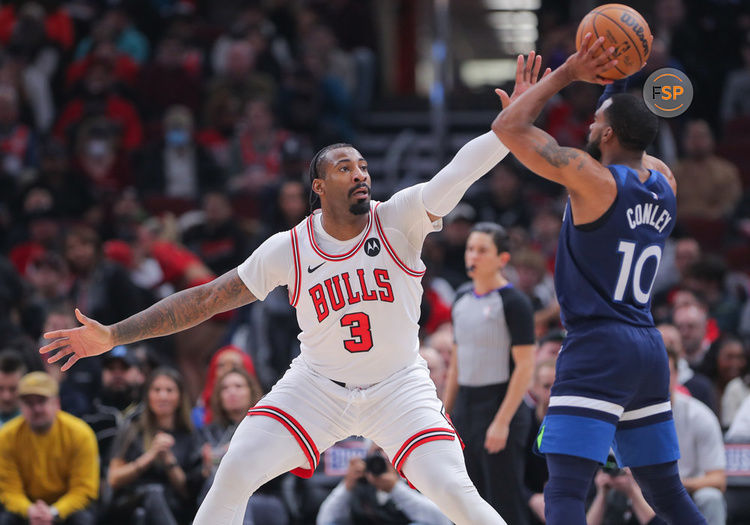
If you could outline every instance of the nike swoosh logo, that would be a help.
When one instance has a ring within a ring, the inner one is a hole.
[[[309,264],[307,269],[308,273],[312,273],[322,266],[324,263],[325,265],[325,261],[316,266],[311,268]]]

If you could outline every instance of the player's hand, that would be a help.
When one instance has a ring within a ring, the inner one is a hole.
[[[497,453],[503,450],[506,445],[509,432],[509,425],[504,423],[493,420],[487,429],[484,446],[486,451],[491,454]]]
[[[345,490],[350,491],[353,489],[360,478],[364,477],[365,471],[365,463],[363,459],[358,457],[353,457],[350,461],[348,470],[344,478]]]
[[[613,80],[603,78],[601,74],[613,68],[619,61],[613,58],[614,47],[604,48],[604,36],[594,39],[592,33],[588,33],[584,36],[579,50],[568,58],[562,67],[567,68],[571,75],[573,80],[577,80],[604,85],[611,84]]]
[[[541,55],[536,55],[535,51],[531,51],[526,59],[520,54],[517,59],[516,73],[514,89],[510,97],[503,89],[495,89],[496,93],[500,96],[502,107],[504,109],[518,98],[539,80],[539,72],[541,68],[542,59]],[[552,72],[550,68],[547,67],[541,78],[543,78]]]
[[[62,372],[67,370],[82,358],[99,355],[108,351],[114,346],[110,328],[84,315],[76,307],[75,312],[76,317],[82,326],[71,329],[58,330],[45,333],[43,338],[55,340],[39,349],[40,353],[46,354],[54,351],[58,351],[47,359],[49,363],[54,363],[67,356],[71,356],[62,367]]]

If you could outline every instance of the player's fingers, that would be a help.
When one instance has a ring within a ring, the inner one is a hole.
[[[46,339],[55,339],[59,338],[66,337],[68,333],[71,330],[67,329],[62,329],[64,330],[59,330],[51,331],[44,333],[43,336]]]
[[[523,82],[523,74],[525,62],[524,57],[521,53],[517,58],[517,62],[515,82],[517,86]]]
[[[614,59],[614,47],[610,47],[603,50],[603,52],[594,59],[594,64],[597,66],[605,65],[608,62]]]
[[[66,346],[61,348],[58,352],[48,358],[47,362],[51,364],[56,362],[69,355],[73,353],[72,347]]]
[[[66,336],[61,338],[57,339],[39,349],[40,353],[44,354],[62,347],[68,345],[70,340]]]
[[[61,369],[63,372],[66,371],[72,367],[77,361],[81,359],[77,354],[73,354],[71,358],[67,360],[67,362],[63,365]]]
[[[578,51],[578,55],[582,57],[583,56],[587,53],[589,47],[589,43],[592,37],[592,33],[588,31],[584,36],[582,40],[581,45]]]
[[[531,83],[536,83],[539,77],[539,72],[541,69],[542,58],[541,55],[537,55],[534,64],[533,69],[531,73],[531,80],[530,78]]]
[[[84,325],[88,325],[91,323],[91,319],[90,319],[83,314],[82,313],[78,308],[77,309],[76,307],[75,312],[76,317],[80,323]]]
[[[507,108],[510,103],[510,98],[509,96],[504,90],[500,89],[496,89],[495,91],[498,96],[500,97],[501,103],[503,109]]]
[[[552,70],[548,66],[542,76],[542,80],[543,79],[550,74],[551,74]]]
[[[532,75],[532,70],[534,66],[536,54],[532,49],[529,54],[525,64],[524,73],[524,81],[528,83],[531,81]]]
[[[587,58],[588,57],[593,57],[598,51],[602,46],[604,41],[604,37],[599,37],[594,41],[588,49],[586,53]]]

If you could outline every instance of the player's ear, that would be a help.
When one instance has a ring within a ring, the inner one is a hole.
[[[315,194],[320,195],[322,194],[323,190],[323,180],[319,178],[317,178],[312,180],[312,190]]]
[[[612,126],[608,126],[604,128],[604,129],[601,136],[601,141],[603,142],[607,142],[613,139],[614,137],[614,132]]]

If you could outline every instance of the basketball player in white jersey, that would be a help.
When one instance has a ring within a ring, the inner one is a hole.
[[[105,326],[75,310],[82,327],[44,334],[54,341],[39,350],[43,353],[58,351],[48,360],[52,363],[70,355],[62,370],[66,370],[81,358],[102,354],[115,346],[173,333],[193,326],[217,314],[263,298],[278,285],[286,285],[301,328],[301,354],[278,383],[248,414],[237,430],[213,484],[196,517],[194,525],[241,525],[248,497],[265,482],[289,470],[300,476],[312,476],[322,450],[351,435],[366,435],[385,450],[396,469],[458,525],[505,524],[502,518],[480,497],[466,473],[460,442],[438,399],[425,362],[418,355],[418,324],[424,267],[419,255],[426,234],[441,229],[441,218],[457,204],[468,187],[507,155],[508,150],[491,131],[467,143],[447,166],[426,183],[407,188],[381,204],[370,200],[370,177],[365,160],[354,147],[342,143],[326,147],[314,156],[310,169],[312,191],[320,198],[321,208],[291,230],[270,237],[240,266],[207,284],[184,290],[119,323]],[[526,61],[519,56],[513,99],[537,81],[541,60],[531,53]]]

